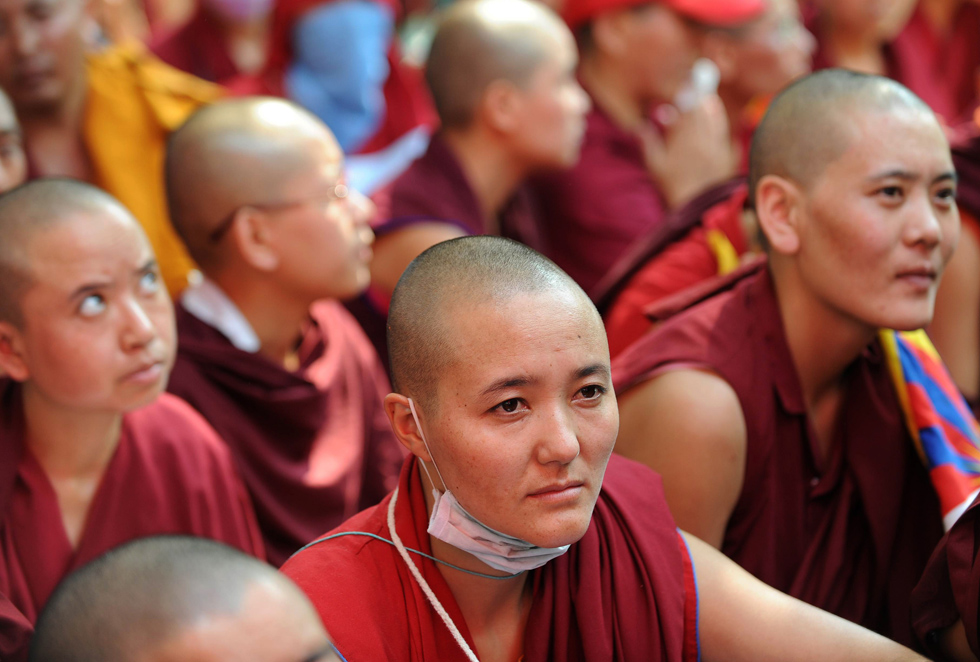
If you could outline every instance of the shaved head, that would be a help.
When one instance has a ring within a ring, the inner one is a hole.
[[[902,110],[934,116],[933,111],[920,99],[904,86],[888,78],[840,69],[827,69],[803,78],[789,86],[773,100],[753,137],[750,151],[749,170],[750,203],[754,205],[756,190],[761,179],[768,175],[776,175],[808,188],[827,166],[841,157],[852,143],[859,131],[852,119],[863,113],[890,113]]]
[[[275,205],[290,201],[290,192],[297,179],[319,166],[323,150],[328,152],[327,158],[341,168],[343,154],[329,130],[316,116],[288,101],[261,97],[224,101],[199,109],[169,138],[165,167],[166,190],[173,224],[195,260],[205,269],[219,265],[222,260],[222,244],[211,239],[213,233],[238,209],[246,205]]]
[[[448,128],[463,128],[471,122],[487,87],[496,80],[508,81],[519,87],[525,87],[538,67],[555,48],[555,40],[568,39],[571,43],[572,37],[559,17],[546,7],[528,0],[464,0],[451,6],[443,16],[433,41],[426,67],[426,76],[442,125]]]
[[[519,294],[556,290],[570,291],[591,307],[588,297],[574,281],[549,259],[520,243],[495,236],[469,236],[436,244],[417,257],[403,273],[392,295],[387,330],[391,372],[395,391],[422,401],[432,401],[440,370],[454,361],[456,348],[451,320],[467,313],[468,309],[489,303],[508,300]]]
[[[223,659],[297,662],[332,659],[327,638],[315,610],[300,590],[271,566],[217,542],[183,536],[165,536],[138,540],[119,547],[69,576],[60,584],[40,616],[30,654],[31,662],[127,662],[190,659],[197,660]],[[283,656],[260,651],[261,645],[270,643],[268,635],[257,642],[247,642],[256,632],[241,626],[237,634],[238,642],[252,645],[245,656],[207,640],[224,623],[245,619],[254,597],[261,597],[291,621],[272,638],[280,641],[274,650],[306,643],[311,650]],[[309,633],[297,630],[305,625]]]
[[[109,212],[122,215],[136,222],[125,208],[109,194],[89,184],[69,179],[39,179],[17,187],[0,196],[0,321],[6,321],[20,328],[23,323],[20,307],[21,298],[32,282],[31,266],[26,259],[27,246],[37,232],[82,216]]]

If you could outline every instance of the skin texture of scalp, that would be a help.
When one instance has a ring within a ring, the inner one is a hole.
[[[282,202],[283,191],[295,175],[312,167],[305,145],[311,140],[327,140],[335,146],[337,142],[319,119],[299,106],[280,99],[255,97],[247,99],[231,100],[204,107],[193,115],[170,138],[167,149],[165,172],[168,203],[175,228],[196,261],[204,267],[220,264],[220,247],[209,240],[210,235],[231,212],[246,204],[273,204]],[[336,145],[336,159],[342,159],[341,149]]]
[[[928,106],[904,86],[887,78],[839,69],[828,69],[816,73],[792,84],[774,99],[754,135],[750,153],[749,180],[750,202],[754,204],[754,194],[761,179],[770,174],[788,179],[806,188],[833,162],[840,158],[850,145],[855,129],[849,120],[856,112],[866,113],[874,111],[888,112],[900,109],[933,114]]]
[[[447,325],[442,322],[449,314],[458,314],[467,303],[509,299],[518,294],[563,289],[578,293],[587,301],[580,288],[550,260],[519,243],[492,236],[474,236],[438,243],[415,259],[402,276],[392,296],[388,320],[388,345],[393,383],[397,391],[435,405],[433,396],[439,372],[453,360],[453,345]]]
[[[547,57],[546,47],[549,42],[542,39],[543,34],[560,34],[566,30],[553,13],[527,0],[469,0],[453,5],[444,15],[433,43],[426,67],[426,78],[442,123],[446,128],[461,128],[470,123],[487,87],[495,81],[504,80],[520,87],[526,86],[539,64]]]
[[[98,214],[111,210],[131,216],[112,196],[97,188],[81,182],[65,179],[45,179],[31,182],[13,189],[0,197],[0,320],[21,327],[20,299],[31,283],[30,265],[23,258],[28,244],[35,233],[82,214]]]
[[[326,645],[327,640],[315,612],[299,589],[273,568],[236,550],[212,541],[184,536],[163,536],[138,540],[113,550],[70,576],[57,589],[39,619],[30,655],[31,662],[129,662],[172,659],[166,651],[188,631],[206,630],[210,623],[241,617],[248,604],[250,593],[261,587],[277,598],[283,597],[286,607],[299,609],[296,619],[310,617]],[[295,633],[281,632],[283,638],[294,637]]]

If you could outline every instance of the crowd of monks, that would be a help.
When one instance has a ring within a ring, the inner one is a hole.
[[[980,111],[980,3],[957,0],[0,0],[0,662],[655,661],[980,660]]]

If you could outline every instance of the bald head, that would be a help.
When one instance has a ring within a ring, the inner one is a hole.
[[[770,174],[788,179],[805,188],[809,187],[828,165],[841,157],[851,144],[858,131],[854,118],[866,114],[906,111],[934,116],[933,111],[911,91],[891,79],[840,69],[829,69],[812,74],[792,84],[774,99],[754,135],[750,151],[749,170],[750,203],[754,205],[756,190],[761,179]]]
[[[456,343],[452,322],[457,315],[465,315],[467,307],[508,300],[517,295],[552,290],[570,291],[591,307],[588,298],[577,284],[555,264],[540,254],[520,243],[494,236],[469,236],[436,244],[418,256],[403,273],[392,295],[387,327],[388,345],[394,388],[401,393],[423,401],[433,399],[439,371],[454,360]]]
[[[238,209],[246,205],[273,205],[291,202],[291,189],[297,181],[326,162],[335,164],[338,171],[342,168],[343,154],[330,131],[316,116],[286,100],[260,97],[225,101],[204,107],[191,116],[168,140],[165,168],[166,191],[173,224],[194,258],[205,270],[221,265],[225,245],[212,239],[215,230]]]
[[[273,568],[238,551],[212,541],[181,536],[144,538],[118,548],[67,577],[53,594],[38,621],[30,655],[31,662],[154,662],[183,659],[294,662],[334,659],[327,638],[315,610],[299,589]],[[280,629],[276,633],[261,632],[263,620],[251,624],[252,615],[245,612],[264,606],[275,610],[264,621]],[[247,646],[244,656],[235,646]],[[296,653],[283,649],[298,646]],[[285,623],[272,622],[280,616]]]
[[[541,4],[527,0],[464,0],[451,6],[442,18],[432,44],[426,67],[426,76],[442,125],[448,128],[465,128],[472,121],[486,88],[496,81],[507,81],[519,87],[526,86],[537,68],[555,48],[556,40],[573,39],[559,16]]]
[[[89,184],[67,179],[39,179],[17,187],[0,196],[0,321],[8,322],[18,327],[22,325],[20,300],[32,281],[31,267],[26,258],[28,244],[38,232],[86,215],[112,213],[129,219],[136,224],[129,212],[109,194]]]

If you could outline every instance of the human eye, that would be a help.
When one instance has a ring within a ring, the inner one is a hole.
[[[526,405],[521,398],[510,398],[498,404],[491,409],[491,411],[499,412],[507,414],[512,414],[517,412],[523,408],[526,408]]]
[[[886,202],[893,203],[901,202],[904,197],[904,190],[901,186],[895,185],[890,185],[879,188],[875,194],[884,199]]]
[[[104,297],[100,294],[88,294],[81,302],[78,309],[79,314],[85,317],[94,317],[105,311],[107,303]]]
[[[601,401],[603,397],[607,392],[607,388],[600,384],[589,384],[578,390],[574,399],[581,404],[588,405],[595,404]]]
[[[160,278],[156,270],[150,270],[142,274],[139,281],[139,288],[143,294],[154,294],[160,290]]]
[[[57,0],[43,0],[32,3],[29,8],[29,12],[32,18],[42,21],[52,16],[57,8],[58,4]]]
[[[948,208],[954,206],[956,199],[956,188],[953,186],[941,186],[934,194],[936,201],[940,206]]]

